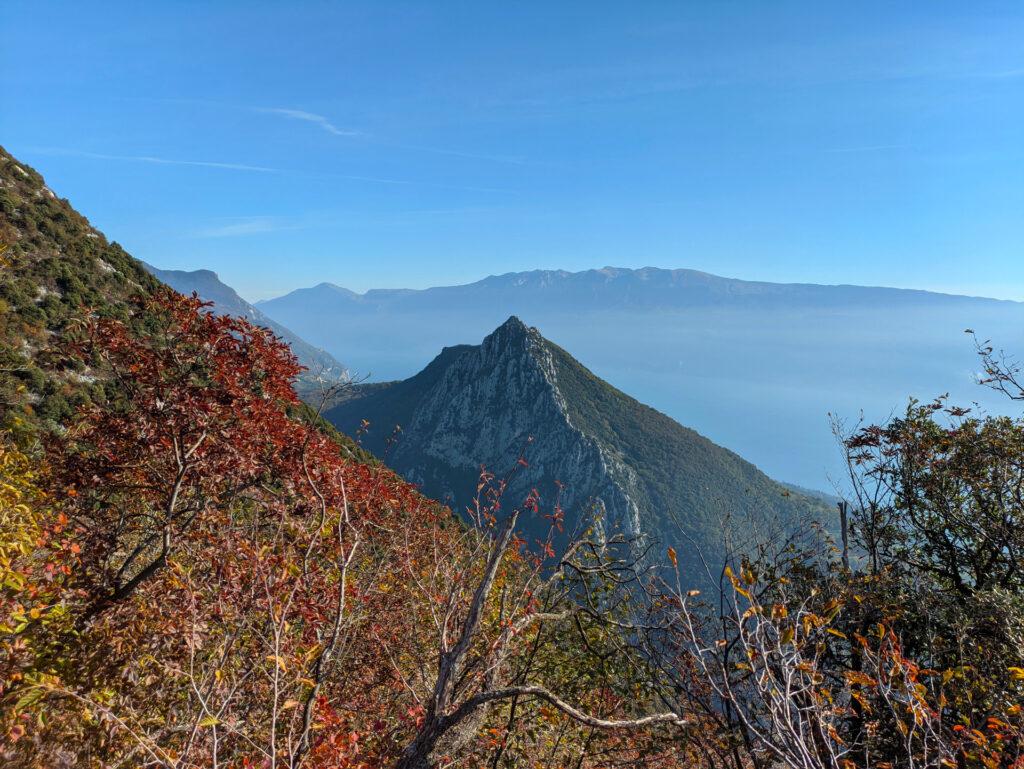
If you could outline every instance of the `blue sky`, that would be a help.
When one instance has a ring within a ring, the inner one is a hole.
[[[250,300],[327,280],[355,289],[464,283],[492,273],[539,268],[583,269],[607,265],[688,267],[750,279],[895,285],[1024,299],[1024,12],[1018,3],[568,2],[61,2],[6,0],[0,6],[0,143],[45,174],[52,187],[135,255],[164,268],[212,268]]]

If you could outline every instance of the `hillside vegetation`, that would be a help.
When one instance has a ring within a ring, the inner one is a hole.
[[[578,532],[556,553],[570,523],[561,498],[516,483],[550,473],[514,451],[511,466],[482,470],[463,519],[350,446],[300,403],[293,386],[299,367],[288,347],[267,330],[148,281],[138,265],[46,192],[38,175],[5,156],[3,231],[14,257],[4,268],[5,425],[0,435],[0,765],[17,769],[153,767],[159,769],[552,769],[778,769],[1019,769],[1024,760],[1024,418],[981,416],[947,402],[913,403],[895,419],[849,430],[842,443],[850,473],[848,547],[792,531],[756,533],[745,554],[727,560],[718,586],[700,592],[674,547],[638,561],[615,532]],[[375,388],[429,435],[473,449],[472,439],[517,433],[522,415],[563,419],[539,464],[570,454],[622,510],[639,483],[653,506],[682,511],[706,481],[743,493],[771,511],[777,487],[728,454],[606,386],[514,318],[477,348],[450,349],[420,381]],[[1024,400],[1024,373],[985,343],[978,344],[983,382],[1016,403]],[[655,465],[679,461],[721,463],[682,482]],[[454,403],[419,420],[418,390],[428,386]],[[608,452],[615,447],[633,463],[620,468]],[[527,410],[502,415],[514,394]],[[536,538],[519,538],[525,520]]]
[[[73,370],[55,349],[55,342],[90,313],[139,323],[128,311],[131,301],[154,292],[159,283],[115,242],[111,242],[45,184],[41,176],[0,148],[0,245],[3,268],[0,272],[0,405],[4,410],[4,424],[10,426],[13,420],[41,420],[52,424],[68,420],[75,408],[90,399],[87,372]]]
[[[626,675],[630,662],[608,660],[616,641],[597,617],[522,637],[511,632],[546,607],[570,606],[574,582],[542,583],[547,567],[526,552],[494,547],[501,492],[482,494],[481,525],[468,528],[363,452],[298,401],[292,386],[299,369],[289,349],[266,330],[234,317],[210,315],[202,304],[161,287],[134,259],[90,229],[84,219],[49,193],[38,174],[5,155],[6,192],[2,232],[15,244],[4,270],[4,348],[11,356],[0,464],[0,760],[13,767],[154,765],[184,767],[279,765],[324,767],[433,766],[451,751],[476,766],[500,750],[503,765],[526,765],[528,753],[543,743],[547,762],[585,752],[639,759],[647,744],[591,734],[574,715],[581,706],[614,721],[649,705]],[[486,691],[501,683],[536,686],[539,680],[559,695],[510,690],[496,700]],[[585,675],[568,660],[585,632],[591,663]],[[456,730],[448,712],[455,706],[468,715]],[[489,591],[497,584],[503,596],[499,610]],[[440,665],[456,680],[432,676]]]

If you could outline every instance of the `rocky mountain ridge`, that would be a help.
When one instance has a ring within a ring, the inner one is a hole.
[[[558,494],[566,516],[566,534],[595,520],[603,530],[619,532],[642,547],[657,542],[670,543],[697,563],[698,552],[720,555],[725,547],[723,539],[734,521],[787,528],[804,515],[829,515],[822,503],[783,488],[744,460],[602,382],[535,329],[513,316],[478,344],[447,348],[416,377],[396,383],[355,386],[348,399],[326,413],[327,419],[350,434],[360,431],[364,418],[370,423],[362,444],[427,493],[463,510],[471,504],[481,466],[500,476],[512,469],[506,504],[518,504],[534,489],[540,493],[542,509],[550,510]],[[532,538],[543,536],[547,521],[535,517],[525,525]]]
[[[453,486],[447,468],[464,468],[469,472],[483,465],[500,474],[516,466],[520,451],[525,455],[527,467],[518,466],[509,493],[515,503],[531,489],[545,489],[550,498],[557,482],[565,483],[560,504],[568,510],[578,510],[592,503],[598,516],[630,536],[640,535],[639,510],[630,493],[637,483],[634,472],[574,425],[559,387],[555,361],[539,332],[512,316],[477,348],[470,348],[444,372],[438,383],[422,400],[397,443],[391,460],[396,468],[405,468],[409,479],[428,488],[444,488],[441,497],[455,500],[465,497],[465,490]]]

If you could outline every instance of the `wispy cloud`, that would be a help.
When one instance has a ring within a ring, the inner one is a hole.
[[[256,216],[235,220],[225,224],[207,227],[193,232],[191,237],[198,238],[223,238],[244,236],[290,230],[301,229],[302,225],[296,222],[290,222],[277,217],[263,216]]]
[[[503,163],[521,165],[529,162],[524,158],[516,156],[496,155],[435,147],[405,144],[385,141],[378,138],[375,143],[381,146],[395,149]],[[326,116],[302,110],[283,108],[267,108],[253,107],[255,112],[280,116],[289,119],[302,121],[310,123],[333,135],[347,137],[367,137],[366,132],[353,129],[342,129],[333,124]]]
[[[326,116],[302,110],[283,108],[254,108],[256,112],[281,116],[289,119],[302,121],[310,123],[333,135],[353,137],[364,135],[361,131],[350,129],[341,129],[334,125]]]
[[[269,173],[281,173],[279,169],[262,166],[238,163],[178,159],[152,156],[116,155],[90,152],[60,148],[44,147],[38,148],[28,148],[29,152],[45,155],[77,157],[100,160],[134,162],[162,165],[203,167],[239,171]]]
[[[423,208],[370,213],[356,209],[310,211],[288,216],[255,215],[249,216],[211,219],[205,226],[193,228],[179,228],[180,237],[188,239],[212,239],[242,237],[280,232],[301,230],[364,227],[368,224],[395,226],[409,225],[455,217],[459,218],[488,216],[505,210],[501,207],[485,206],[467,206],[448,208]]]
[[[335,179],[374,184],[401,186],[415,186],[476,192],[501,193],[515,194],[515,191],[506,188],[450,184],[428,180],[418,180],[325,172],[306,172],[248,164],[210,161],[186,160],[154,156],[121,155],[90,152],[71,149],[50,147],[28,147],[23,150],[27,154],[74,157],[117,162],[131,162],[170,166],[189,166],[249,172],[267,173],[318,179]]]
[[[900,144],[885,144],[881,145],[868,145],[828,148],[822,151],[829,153],[838,153],[836,154],[875,152],[902,149],[908,148],[908,145]]]

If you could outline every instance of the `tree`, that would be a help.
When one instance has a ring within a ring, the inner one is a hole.
[[[670,619],[663,630],[644,635],[647,651],[674,685],[681,711],[707,713],[715,727],[706,765],[848,769],[856,767],[1018,767],[1024,755],[1024,658],[1024,588],[1020,571],[1024,476],[1024,420],[975,415],[939,399],[927,405],[912,401],[904,414],[879,425],[859,425],[849,433],[836,423],[849,468],[852,553],[839,550],[827,540],[765,542],[725,568],[722,593],[701,606],[698,591],[684,589],[678,577],[663,584],[654,610]],[[986,344],[978,344],[986,383],[1016,400],[1024,399],[1017,367]]]
[[[934,674],[906,655],[890,615],[858,633],[859,607],[863,596],[834,561],[821,563],[820,554],[785,543],[776,549],[764,547],[756,557],[744,561],[737,574],[726,565],[727,589],[724,613],[716,618],[695,604],[699,591],[682,591],[679,575],[667,592],[675,621],[661,639],[661,648],[671,649],[678,667],[696,672],[695,680],[708,688],[680,686],[678,692],[711,712],[718,711],[720,745],[716,758],[722,765],[766,767],[783,766],[793,769],[849,769],[880,766],[931,767],[955,766],[956,746],[942,711],[942,690],[927,686]]]
[[[151,335],[141,345],[123,321],[95,318],[72,350],[86,364],[99,370],[109,382],[107,402],[92,405],[70,428],[67,435],[50,441],[58,483],[81,498],[72,509],[72,525],[78,530],[91,599],[88,616],[125,599],[164,565],[195,523],[273,476],[283,490],[291,490],[301,480],[288,464],[289,454],[302,444],[301,427],[288,418],[285,408],[296,401],[290,383],[299,368],[285,346],[267,331],[239,320],[205,314],[203,302],[163,291],[143,307]]]
[[[657,698],[640,680],[636,702],[613,696],[611,713],[597,714],[567,700],[543,682],[535,681],[536,642],[550,626],[563,624],[583,631],[582,620],[632,632],[628,588],[641,578],[627,543],[618,538],[598,542],[577,535],[562,555],[555,559],[554,538],[562,529],[563,514],[556,501],[546,516],[550,524],[546,540],[538,542],[537,554],[532,556],[515,534],[523,513],[542,515],[539,495],[534,490],[522,505],[503,515],[502,500],[509,478],[497,479],[485,470],[481,476],[474,507],[468,512],[474,525],[461,536],[461,547],[418,554],[409,551],[403,561],[411,580],[429,600],[434,636],[433,648],[429,652],[436,675],[426,678],[418,731],[395,765],[397,769],[424,769],[437,765],[442,756],[457,756],[476,736],[486,715],[495,704],[512,702],[506,733],[514,726],[516,704],[538,700],[576,723],[599,730],[636,730],[660,725],[685,726],[687,719],[673,711],[645,712]],[[612,651],[634,676],[645,667],[625,638],[619,638]]]
[[[70,626],[69,602],[75,600],[68,584],[76,566],[78,548],[69,535],[66,518],[53,512],[51,501],[39,486],[40,467],[3,437],[0,441],[0,702],[4,703],[0,731],[12,745],[17,743],[26,733],[35,699],[29,687],[44,685],[53,678],[54,669],[48,663],[50,639],[67,631]]]
[[[372,620],[400,626],[401,594],[394,600],[375,589],[395,551],[384,536],[366,544],[366,527],[405,517],[407,532],[430,532],[444,513],[381,466],[352,460],[352,452],[316,427],[316,416],[299,410],[290,382],[297,368],[287,348],[268,333],[239,320],[211,317],[199,302],[166,291],[138,308],[148,332],[140,336],[119,320],[93,319],[72,348],[107,392],[49,444],[50,472],[43,474],[55,507],[4,519],[3,550],[12,573],[46,566],[52,546],[39,532],[59,534],[60,551],[74,553],[74,570],[63,574],[61,610],[47,604],[46,618],[62,613],[69,620],[58,628],[37,621],[38,653],[25,653],[23,615],[32,620],[38,593],[29,581],[16,582],[3,607],[13,624],[14,674],[4,677],[4,704],[34,720],[8,761],[11,766],[51,766],[69,762],[69,753],[106,762],[140,761],[179,767],[245,765],[249,761],[277,766],[356,766],[369,751],[373,734],[387,757],[391,730],[409,728],[386,680],[382,680],[364,624]],[[357,706],[363,715],[353,720],[338,704]]]
[[[1006,417],[977,418],[940,400],[924,405],[912,402],[903,416],[880,426],[864,426],[844,441],[858,498],[872,497],[869,503],[856,505],[855,534],[877,568],[882,563],[899,563],[933,576],[943,589],[956,590],[962,596],[996,587],[1017,590],[1024,586],[1024,572],[1021,567],[1024,550],[1024,510],[1024,422]]]

